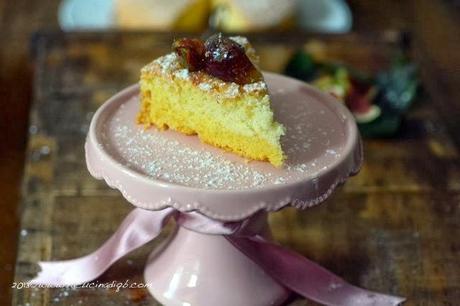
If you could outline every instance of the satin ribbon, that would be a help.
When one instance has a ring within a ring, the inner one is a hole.
[[[175,218],[179,225],[196,231],[208,234],[221,234],[235,247],[258,265],[269,275],[285,287],[310,300],[329,306],[383,306],[398,305],[405,301],[404,298],[382,294],[362,289],[352,285],[313,262],[292,251],[288,250],[265,239],[257,234],[258,230],[252,229],[249,220],[238,222],[220,222],[206,217],[196,212],[188,213],[181,213],[171,208],[167,208],[160,211],[152,211],[136,208],[125,218],[117,230],[104,244],[91,254],[80,258],[65,261],[39,262],[42,271],[33,279],[29,283],[34,285],[67,286],[77,285],[92,281],[103,273],[116,261],[133,250],[147,243],[158,236],[164,226],[171,218]]]

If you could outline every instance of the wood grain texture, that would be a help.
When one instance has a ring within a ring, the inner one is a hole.
[[[366,144],[366,154],[373,152],[376,156],[371,164],[377,162],[386,164],[371,167],[366,164],[360,176],[353,179],[344,189],[350,192],[359,192],[358,185],[365,192],[385,193],[385,186],[390,184],[389,192],[437,192],[453,195],[447,201],[459,203],[451,192],[458,190],[459,181],[454,169],[458,164],[454,142],[458,148],[460,136],[458,122],[460,94],[459,65],[458,50],[460,49],[458,35],[460,15],[459,7],[453,8],[458,1],[436,0],[390,0],[382,1],[348,0],[354,13],[354,31],[371,33],[392,29],[404,29],[412,32],[418,59],[421,64],[428,89],[434,97],[433,101],[443,120],[441,125],[439,118],[429,119],[431,111],[429,107],[421,113],[418,109],[412,122],[418,127],[416,131],[428,131],[429,138],[413,135],[406,137],[412,145],[406,144],[405,138],[390,144],[394,150],[381,151],[380,147],[388,145],[386,141],[378,141]],[[53,198],[45,194],[50,191],[64,195],[117,195],[113,191],[105,189],[103,185],[93,180],[88,180],[86,170],[81,167],[83,159],[78,143],[65,150],[61,147],[58,151],[68,151],[65,161],[59,158],[59,166],[45,163],[56,152],[42,149],[42,143],[57,149],[55,138],[41,134],[32,137],[28,147],[23,205],[18,208],[19,184],[23,171],[24,152],[26,145],[30,98],[32,94],[32,79],[33,69],[30,64],[29,43],[32,32],[45,28],[57,28],[56,9],[61,0],[42,0],[38,1],[20,0],[0,0],[0,98],[0,195],[0,220],[2,227],[0,238],[0,305],[10,304],[11,285],[16,254],[18,218],[22,211],[29,211],[30,222],[39,222],[42,207]],[[98,103],[114,91],[108,86],[89,97]],[[422,305],[448,305],[453,303],[448,300],[437,302],[427,299]],[[419,144],[423,153],[436,156],[428,161],[417,157]],[[272,70],[280,69],[281,63],[274,61],[264,64]],[[379,179],[372,179],[372,171],[380,171]],[[404,180],[405,168],[410,170],[408,181]],[[109,74],[107,79],[124,78]],[[271,50],[285,51],[281,45]],[[126,65],[128,59],[118,52]],[[362,55],[361,49],[352,48],[358,54]],[[36,130],[33,125],[30,130],[34,136]],[[43,246],[36,243],[37,249],[42,250]],[[444,125],[448,127],[449,135],[447,135]],[[38,210],[27,210],[33,206]],[[460,249],[454,246],[452,252]],[[77,152],[72,155],[73,147]],[[388,176],[382,176],[388,170]],[[431,286],[437,286],[434,280]],[[78,183],[80,177],[85,178]],[[64,175],[59,173],[73,173]]]
[[[369,140],[365,142],[365,164],[360,174],[352,179],[324,205],[305,211],[286,209],[271,215],[270,220],[277,241],[318,262],[354,284],[379,291],[407,296],[409,305],[455,305],[460,299],[460,245],[457,238],[460,234],[460,170],[459,153],[438,115],[432,98],[426,93],[410,114],[399,137],[385,140]],[[116,92],[138,80],[139,68],[168,49],[171,36],[142,33],[120,34],[75,34],[45,33],[35,37],[34,53],[36,58],[35,99],[31,114],[31,128],[24,184],[24,204],[16,274],[16,281],[30,279],[37,271],[36,261],[73,258],[92,251],[111,235],[131,207],[118,193],[90,176],[85,167],[83,145],[91,117],[99,105]],[[14,305],[158,305],[144,289],[108,289],[24,289],[14,291]],[[395,45],[355,36],[323,40],[344,61],[355,61],[356,52],[369,61],[359,62],[364,67],[375,65],[374,59],[390,55]],[[124,258],[97,281],[105,282],[130,280],[136,282],[142,281],[142,269],[147,253],[168,234],[167,229],[159,239]],[[262,57],[262,67],[275,71],[281,67],[272,63],[291,53],[296,45],[286,44],[287,36],[280,41],[258,35],[253,40]],[[295,300],[289,305],[315,305],[302,300]]]
[[[56,25],[56,8],[59,2],[58,0],[42,0],[38,1],[22,0],[9,1],[5,0],[0,0],[0,137],[0,220],[2,232],[0,236],[0,305],[8,305],[11,301],[11,283],[13,278],[16,253],[20,210],[18,204],[20,197],[20,186],[23,170],[29,112],[29,107],[32,95],[32,69],[29,58],[29,36],[34,30],[44,26],[51,26]]]

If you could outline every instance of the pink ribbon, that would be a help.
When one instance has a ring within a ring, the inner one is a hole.
[[[398,305],[405,301],[404,298],[377,293],[356,287],[352,285],[313,262],[296,253],[268,241],[252,230],[248,220],[241,222],[221,222],[213,220],[195,212],[185,214],[169,208],[158,211],[152,211],[136,208],[125,218],[119,228],[102,246],[92,253],[83,257],[66,261],[38,262],[42,270],[30,283],[36,285],[41,284],[55,286],[65,286],[78,285],[94,280],[110,267],[114,262],[133,250],[147,243],[159,235],[162,229],[171,217],[174,217],[179,225],[200,232],[210,234],[221,234],[240,251],[257,264],[269,275],[287,288],[308,299],[325,305],[336,306],[383,306]]]

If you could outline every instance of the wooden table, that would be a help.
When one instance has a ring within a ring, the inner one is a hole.
[[[425,93],[408,117],[406,127],[396,139],[366,140],[364,144],[365,164],[360,174],[352,179],[324,205],[305,211],[285,209],[269,217],[277,241],[318,262],[354,284],[383,292],[402,295],[408,298],[407,305],[457,305],[460,300],[460,173],[459,152],[438,116],[435,100]],[[110,236],[132,207],[115,191],[90,176],[86,169],[83,146],[89,123],[94,112],[106,99],[124,87],[137,81],[139,70],[143,65],[169,49],[170,36],[145,33],[117,34],[76,34],[44,33],[34,37],[35,75],[35,96],[31,114],[30,135],[23,188],[24,194],[22,221],[16,270],[16,281],[29,279],[38,271],[37,261],[73,258],[91,252]],[[118,293],[113,289],[24,289],[13,291],[13,305],[157,305],[145,289],[123,289]],[[330,51],[365,69],[375,69],[385,64],[394,47],[394,42],[351,35],[343,38],[320,38]],[[262,68],[278,72],[283,65],[280,59],[291,53],[297,44],[305,42],[307,38],[286,37],[282,40],[273,40],[266,36],[256,36],[253,40],[262,58]],[[131,280],[141,282],[144,259],[151,249],[169,233],[167,229],[161,238],[121,260],[97,281],[104,282]],[[293,301],[291,305],[315,305],[301,300]],[[436,80],[424,78],[430,88]]]
[[[11,286],[16,258],[16,248],[21,210],[18,205],[20,196],[20,184],[23,173],[25,150],[28,136],[27,125],[32,94],[32,78],[33,72],[30,63],[29,45],[30,35],[39,29],[48,28],[57,28],[56,10],[61,0],[42,0],[38,1],[22,0],[0,0],[0,91],[2,108],[0,112],[0,195],[0,222],[2,226],[2,234],[0,238],[0,305],[10,304],[11,298]],[[352,8],[354,21],[353,30],[360,32],[378,32],[390,29],[405,29],[414,33],[421,56],[422,67],[427,78],[437,80],[430,83],[429,91],[435,95],[436,108],[441,112],[443,121],[450,128],[452,140],[460,146],[459,120],[460,112],[460,58],[460,17],[460,9],[456,0],[387,0],[383,1],[347,0]]]

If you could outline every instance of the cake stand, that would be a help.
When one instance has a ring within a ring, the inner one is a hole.
[[[173,209],[186,218],[193,216],[195,225],[178,220],[176,229],[169,239],[149,256],[144,275],[150,291],[161,304],[188,306],[229,305],[252,306],[279,305],[286,300],[290,292],[233,245],[219,226],[214,230],[208,225],[205,230],[199,225],[201,217],[205,222],[237,227],[241,230],[270,239],[266,213],[278,210],[288,205],[300,208],[307,208],[322,202],[331,194],[336,187],[358,171],[362,161],[360,139],[353,117],[345,107],[331,96],[323,93],[299,81],[276,74],[264,73],[271,95],[276,119],[286,127],[286,133],[281,142],[287,157],[285,165],[281,168],[276,168],[266,162],[249,161],[200,142],[196,136],[186,136],[173,131],[159,131],[154,128],[145,129],[135,123],[139,105],[139,89],[137,85],[131,86],[113,97],[100,107],[93,118],[86,144],[86,158],[89,171],[94,177],[105,180],[110,187],[118,189],[129,202],[142,209],[151,210]]]

